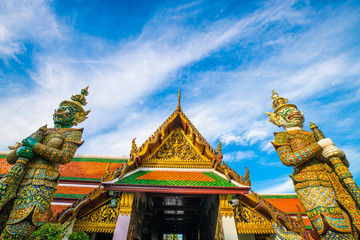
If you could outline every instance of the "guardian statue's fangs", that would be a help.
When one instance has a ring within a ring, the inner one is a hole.
[[[61,102],[59,108],[53,113],[54,128],[48,128],[44,126],[11,149],[14,150],[7,156],[7,162],[14,165],[0,182],[0,240],[5,239],[27,239],[38,226],[45,213],[49,208],[57,188],[60,174],[59,169],[59,164],[66,164],[70,162],[74,156],[76,151],[82,144],[81,138],[83,129],[76,129],[72,127],[85,120],[90,111],[85,111],[82,106],[86,106],[86,100],[85,98],[88,94],[88,86],[80,92],[82,93],[71,97],[71,100],[66,100]]]

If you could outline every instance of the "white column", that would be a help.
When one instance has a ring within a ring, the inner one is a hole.
[[[234,217],[227,217],[223,216],[222,219],[223,228],[225,240],[238,240],[238,236]]]
[[[119,214],[116,225],[113,237],[113,240],[127,240],[127,236],[129,227],[130,219],[130,214],[126,215],[121,215]]]
[[[76,218],[74,218],[71,222],[69,226],[65,229],[65,233],[66,233],[63,239],[64,240],[68,240],[68,235],[70,235],[73,231],[73,229]]]

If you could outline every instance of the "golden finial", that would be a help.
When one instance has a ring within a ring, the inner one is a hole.
[[[220,141],[218,139],[218,145],[216,151],[220,156],[224,155],[222,153],[222,145]]]
[[[86,96],[88,95],[88,90],[89,86],[87,86],[87,87],[81,90],[81,94],[74,95],[70,98],[74,101],[75,101],[79,102],[81,105],[85,106],[87,103],[85,97]]]
[[[318,126],[312,122],[310,122],[310,129],[312,130],[316,128],[318,128]]]
[[[272,93],[273,95],[271,97],[273,100],[274,98],[272,108],[275,109],[287,103],[288,103],[288,99],[286,97],[285,99],[281,97],[279,97],[279,95],[273,90],[272,89]]]
[[[89,86],[85,87],[87,88],[82,89],[80,94],[73,95],[71,98],[71,100],[65,100],[60,103],[60,106],[71,106],[77,109],[77,113],[75,114],[75,118],[74,125],[76,125],[81,122],[85,120],[90,111],[91,110],[85,111],[82,106],[85,106],[87,103],[85,97],[86,96],[88,95],[88,88]]]
[[[181,91],[179,88],[178,101],[178,105],[176,109],[177,111],[181,111],[180,101],[181,97]]]
[[[137,149],[137,144],[136,146],[135,139],[136,139],[135,137],[132,141],[132,146],[130,154],[131,154],[135,153]]]

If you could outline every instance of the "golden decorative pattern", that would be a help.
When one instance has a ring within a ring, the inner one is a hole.
[[[100,186],[85,196],[81,199],[80,199],[67,208],[58,213],[53,217],[52,222],[56,223],[60,223],[62,224],[65,222],[69,222],[76,217],[77,214],[79,210],[95,199],[99,196],[105,193],[105,191],[101,189],[101,186]]]
[[[216,170],[222,173],[226,176],[229,181],[232,180],[233,180],[243,185],[247,186],[251,186],[251,182],[249,174],[249,171],[247,167],[246,168],[245,166],[246,170],[244,177],[243,177],[236,172],[228,165],[224,162],[223,162],[217,166]]]
[[[219,208],[220,206],[219,213],[220,217],[233,217],[234,215],[234,209],[231,205],[230,206],[228,201],[231,200],[231,195],[219,195],[219,203],[220,201]]]
[[[116,204],[113,208],[110,204],[110,201],[106,202],[103,206],[84,216],[77,220],[74,225],[74,230],[79,231],[79,230],[89,232],[96,232],[113,233],[116,225],[118,215],[125,215],[127,216],[131,214],[132,206],[134,198],[134,194],[130,193],[123,193],[120,198],[116,198]]]
[[[258,213],[251,209],[242,205],[240,206],[235,207],[236,211],[236,215],[235,218],[237,230],[239,234],[272,234],[274,233],[274,229],[272,223],[268,220],[263,217]]]
[[[293,218],[289,216],[289,215],[277,208],[269,202],[264,199],[259,195],[252,191],[251,190],[251,194],[247,196],[252,198],[256,201],[257,205],[254,210],[260,210],[266,212],[271,216],[271,220],[277,225],[280,226],[284,226],[287,230],[292,231],[299,234],[299,235],[304,236],[306,229],[304,222],[302,217],[300,208],[297,205],[298,209],[298,213],[296,217],[297,218]]]
[[[123,215],[125,214],[127,216],[131,214],[133,202],[134,200],[134,194],[132,193],[124,193],[121,195],[120,210],[120,214]]]
[[[152,171],[141,176],[136,178],[136,179],[145,180],[155,180],[176,181],[192,181],[211,182],[215,182],[216,180],[200,172],[192,172],[182,171],[178,172],[172,171]]]
[[[211,167],[211,162],[208,160],[201,157],[201,156],[194,148],[189,142],[185,136],[182,129],[178,128],[173,131],[160,147],[151,155],[146,159],[142,160],[142,166],[150,166],[154,167],[154,165],[159,166],[159,165],[167,167],[191,166],[198,168]]]
[[[132,142],[132,147],[130,152],[130,156],[127,162],[120,164],[115,171],[111,171],[107,170],[102,178],[102,182],[106,182],[111,181],[117,178],[121,179],[126,174],[139,167],[176,168],[197,168],[214,169],[227,176],[228,180],[232,180],[246,186],[250,186],[251,182],[249,176],[249,172],[247,169],[244,178],[237,173],[224,162],[222,161],[223,155],[221,151],[221,142],[215,151],[194,126],[183,112],[179,106],[163,123],[138,149],[135,143],[135,138]]]

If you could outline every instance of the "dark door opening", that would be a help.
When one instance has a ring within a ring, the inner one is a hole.
[[[199,239],[208,239],[209,235],[214,235],[216,227],[219,203],[217,195],[184,194],[164,194],[147,193],[147,207],[143,223],[142,234],[142,239],[147,240],[155,240],[170,239],[188,240]]]

